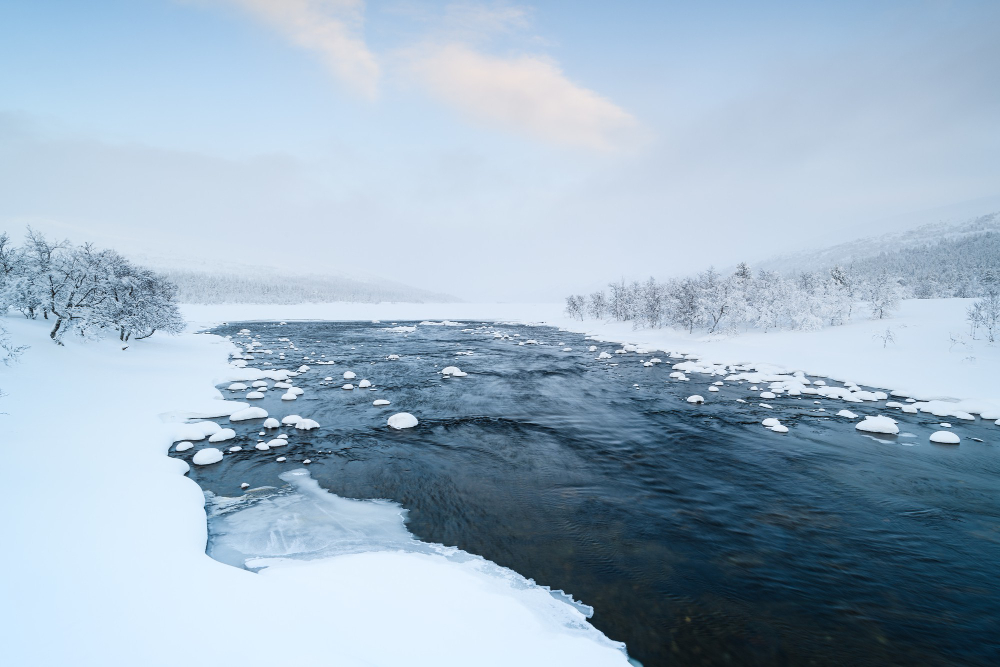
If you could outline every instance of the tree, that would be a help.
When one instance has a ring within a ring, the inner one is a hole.
[[[882,271],[870,277],[865,289],[866,301],[870,304],[872,319],[883,319],[898,307],[901,295],[900,283],[886,271]]]
[[[596,319],[604,319],[608,311],[608,302],[604,292],[599,290],[591,294],[588,303],[588,312],[590,316]]]

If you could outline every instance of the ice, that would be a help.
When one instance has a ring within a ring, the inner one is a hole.
[[[930,435],[929,439],[932,442],[940,444],[960,444],[960,437],[954,431],[936,431]]]
[[[245,409],[237,411],[230,416],[230,421],[242,421],[256,419],[266,418],[268,415],[267,411],[262,408],[256,407],[250,407]]]
[[[856,425],[856,429],[863,432],[895,435],[899,433],[899,429],[895,420],[888,417],[879,415],[880,416],[867,416],[860,422]]]
[[[209,437],[209,442],[212,443],[221,442],[235,438],[236,434],[235,430],[228,428],[224,428]]]
[[[223,459],[223,454],[219,449],[210,447],[199,450],[192,458],[192,462],[197,465],[207,465],[219,462]]]
[[[405,429],[414,427],[418,425],[418,420],[413,414],[403,412],[392,415],[388,420],[388,426],[394,429]]]

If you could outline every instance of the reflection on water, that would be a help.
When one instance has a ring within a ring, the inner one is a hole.
[[[995,425],[955,423],[964,440],[959,447],[934,445],[926,440],[940,419],[891,411],[902,427],[900,438],[865,437],[849,421],[832,416],[844,403],[810,396],[769,398],[772,411],[758,406],[746,384],[706,391],[717,378],[691,374],[687,383],[669,379],[670,363],[644,368],[635,353],[597,362],[581,336],[538,327],[418,326],[414,332],[386,331],[390,323],[259,323],[221,327],[217,333],[232,334],[247,326],[274,355],[256,354],[250,365],[292,368],[307,362],[312,369],[294,380],[306,393],[290,405],[273,389],[258,404],[277,417],[293,413],[318,420],[321,429],[291,434],[281,453],[253,451],[261,422],[235,424],[244,451],[227,455],[221,464],[192,468],[191,476],[216,497],[241,497],[240,483],[288,488],[287,474],[308,459],[311,478],[341,498],[391,500],[379,508],[396,513],[405,508],[407,530],[422,541],[460,547],[573,596],[596,609],[591,622],[645,664],[995,664],[999,659],[1000,585],[993,570],[1000,561],[1000,462]],[[385,427],[389,414],[410,411],[420,419],[418,428],[396,432]],[[347,369],[372,382],[378,391],[340,389]],[[221,511],[211,519],[213,535],[235,530],[236,513]],[[778,417],[791,432],[774,434],[759,425],[764,417]],[[850,405],[859,414],[890,413],[881,402]],[[266,555],[268,535],[249,536],[255,555]],[[441,378],[440,369],[457,364],[469,377]],[[695,392],[707,397],[706,405],[688,405],[684,399]],[[244,552],[212,555],[238,565]],[[390,399],[389,407],[372,407],[375,398]],[[545,345],[518,345],[529,337]],[[494,339],[495,329],[513,336]],[[175,455],[189,460],[194,450]]]

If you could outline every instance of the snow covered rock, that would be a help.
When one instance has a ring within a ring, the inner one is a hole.
[[[393,361],[401,359],[400,358],[400,356],[396,354],[391,354],[387,356],[387,360]]]
[[[349,383],[342,385],[342,390],[352,390],[355,388],[353,384]]]
[[[773,399],[777,396],[772,392],[768,391],[764,391],[760,393],[760,398],[767,399]]]
[[[598,355],[597,359],[599,360],[604,359],[608,359],[612,358],[612,355],[606,351],[603,351]]]
[[[219,462],[223,457],[223,453],[218,449],[209,447],[196,452],[192,458],[192,462],[197,465],[207,465]]]
[[[373,402],[373,406],[382,406],[389,405],[391,401],[383,399],[378,399]]]
[[[228,389],[231,391],[242,391],[247,389],[247,385],[243,383],[236,382],[229,385]]]
[[[710,386],[708,389],[709,392],[718,392],[719,390],[719,388],[715,386]]]
[[[221,442],[235,438],[236,434],[235,430],[229,428],[219,429],[218,432],[209,437],[209,442],[212,443]]]
[[[279,438],[275,438],[267,442],[266,444],[268,448],[272,448],[287,445],[287,440]]]
[[[350,371],[347,371],[343,373],[343,378],[347,380],[355,379],[357,377],[355,373]]]
[[[688,403],[697,404],[704,403],[704,398],[699,395],[692,395],[686,399]]]
[[[264,393],[258,391],[254,391],[248,393],[245,397],[246,400],[262,399],[265,397]]]
[[[230,421],[240,421],[266,418],[268,415],[267,411],[258,407],[250,407],[245,409],[237,411],[230,416]]]
[[[240,446],[233,446],[228,449],[229,452],[233,453],[237,452],[242,451],[243,448]]]
[[[277,419],[273,418],[274,417],[270,417],[265,420],[262,426],[266,429],[270,429],[279,428],[280,424]]]
[[[850,411],[845,409],[840,411],[836,413],[836,416],[844,417],[850,419],[855,419],[858,415]]]
[[[294,426],[297,423],[303,419],[301,416],[293,414],[294,415],[289,415],[285,417],[280,422],[285,425],[290,425]]]
[[[371,387],[371,383],[368,379],[363,379],[359,382],[358,387],[361,388],[369,388]]]
[[[412,428],[418,425],[418,420],[413,414],[403,412],[395,414],[390,417],[387,422],[389,427],[399,430],[400,429]]]
[[[179,452],[186,451],[190,449],[194,446],[191,442],[187,441],[184,441],[177,443],[175,447],[175,451]]]
[[[856,429],[863,432],[896,435],[899,431],[896,421],[888,417],[880,416],[868,416],[856,425]]]
[[[259,442],[255,445],[255,449],[259,450],[260,451],[266,451],[270,449],[269,445],[263,442]]]
[[[930,435],[929,439],[932,442],[940,444],[960,444],[960,437],[952,431],[936,431]]]
[[[268,383],[266,381],[262,380],[258,380],[258,381],[253,382],[251,386],[257,388],[263,387],[267,387]]]
[[[441,374],[445,376],[458,377],[466,377],[468,374],[462,371],[456,366],[449,366],[442,369]]]
[[[301,430],[312,430],[320,427],[319,423],[314,420],[310,419],[304,419],[295,424],[295,428]]]
[[[297,399],[297,395],[289,391],[281,395],[281,400],[286,401],[292,401]]]

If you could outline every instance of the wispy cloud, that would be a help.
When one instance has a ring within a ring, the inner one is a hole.
[[[456,108],[472,120],[524,134],[552,144],[602,150],[620,148],[639,127],[637,120],[629,113],[606,98],[569,80],[556,62],[543,56],[527,55],[505,58],[486,54],[463,44],[454,43],[441,46],[425,46],[408,52],[409,68],[434,97]]]
[[[377,94],[380,68],[375,56],[368,48],[362,36],[362,30],[365,4],[363,0],[223,0],[248,11],[281,32],[296,45],[318,53],[335,76],[351,89],[368,98],[374,98]]]

